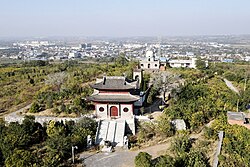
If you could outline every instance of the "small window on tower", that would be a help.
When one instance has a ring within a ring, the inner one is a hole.
[[[129,110],[126,106],[123,110],[124,112],[128,112]]]
[[[101,106],[99,109],[100,112],[103,112],[104,110],[103,106],[102,108]]]

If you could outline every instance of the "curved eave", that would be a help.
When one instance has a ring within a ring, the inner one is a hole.
[[[105,88],[91,87],[97,90],[110,91],[129,91],[135,88],[124,89],[118,88]]]
[[[94,102],[134,102],[139,100],[141,98],[131,95],[126,95],[128,96],[120,95],[121,96],[117,95],[119,96],[109,95],[93,95],[87,98],[87,99]]]
[[[89,85],[93,88],[99,90],[129,90],[134,89],[134,86],[120,87],[116,87],[118,88],[114,87],[108,87],[102,86],[102,87],[98,85]]]

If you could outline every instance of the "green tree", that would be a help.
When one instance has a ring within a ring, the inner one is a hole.
[[[74,101],[74,105],[79,106],[83,109],[86,108],[87,105],[85,100],[80,97],[77,97]]]
[[[174,162],[174,158],[168,155],[163,156],[157,157],[155,167],[174,167],[175,166]]]
[[[30,78],[29,81],[29,83],[33,85],[35,82],[33,78]]]
[[[86,117],[83,118],[76,123],[76,127],[80,127],[91,131],[92,134],[90,135],[94,135],[96,131],[97,123],[96,121],[90,118]]]
[[[96,121],[93,120],[89,118],[85,117],[86,118],[82,118],[79,122],[76,123],[72,122],[66,122],[67,130],[68,128],[68,133],[70,133],[71,137],[71,142],[73,145],[77,145],[79,149],[84,148],[86,148],[87,142],[87,137],[88,135],[93,136],[95,136],[97,124]]]
[[[51,95],[48,95],[47,100],[46,98],[46,103],[45,106],[46,104],[46,109],[48,109],[53,107],[53,99]]]
[[[46,132],[49,137],[53,138],[53,136],[64,136],[65,138],[66,134],[66,128],[63,123],[57,122],[56,122],[52,120],[52,121],[49,122],[47,126]]]
[[[173,125],[172,125],[170,120],[164,113],[157,121],[157,128],[156,128],[159,134],[163,136],[168,137],[173,136],[175,132],[174,129]]]
[[[128,64],[128,60],[126,58],[125,54],[121,53],[123,54],[121,54],[116,58],[115,63],[120,66],[124,66]]]
[[[147,98],[147,102],[148,104],[152,104],[154,101],[158,92],[158,90],[154,87],[153,86],[150,90],[149,94]]]
[[[0,148],[4,157],[4,158],[8,158],[12,153],[15,148],[23,148],[27,147],[30,142],[31,138],[29,135],[20,124],[16,122],[11,122],[8,127],[4,128],[4,130],[0,136]]]
[[[191,146],[191,142],[188,135],[184,134],[180,134],[176,137],[175,138],[172,144],[172,148],[176,155],[180,156],[186,153],[187,151],[188,153],[192,145]]]
[[[209,165],[208,160],[204,154],[202,152],[198,151],[191,151],[188,155],[188,160],[186,166],[189,167],[208,167]]]
[[[35,126],[35,117],[33,116],[25,116],[23,122],[22,121],[22,126],[26,132],[30,135],[32,135],[32,133],[34,133],[36,127]]]
[[[202,70],[206,69],[206,65],[205,61],[201,60],[203,59],[198,58],[196,61],[196,68],[200,70]]]
[[[23,150],[15,149],[11,155],[5,160],[5,166],[8,167],[24,167],[33,166],[35,161],[34,159],[35,159],[31,152],[27,150]]]
[[[145,73],[142,78],[141,84],[140,87],[142,90],[142,91],[146,91],[148,87],[148,84],[150,80],[150,74],[146,73]]]
[[[31,144],[39,143],[39,142],[43,141],[45,137],[45,133],[43,128],[42,125],[36,122],[35,121],[35,117],[33,116],[25,116],[25,118],[22,123],[21,125],[24,130],[31,138]]]
[[[60,113],[65,112],[66,112],[66,106],[63,102],[58,108],[58,109]]]
[[[149,154],[145,152],[141,152],[135,157],[134,164],[135,162],[135,167],[151,167],[152,163],[151,162],[152,156]]]
[[[139,125],[138,141],[140,143],[146,142],[147,141],[151,139],[152,139],[152,137],[156,135],[155,131],[156,127],[155,129],[155,124],[151,122],[145,122]]]
[[[200,112],[193,113],[190,119],[190,126],[192,130],[195,130],[206,122],[204,118],[205,117],[204,113],[200,111]]]
[[[93,135],[93,133],[88,129],[84,129],[86,128],[76,126],[73,130],[72,134],[71,135],[71,141],[72,145],[76,145],[80,148],[86,148],[87,144],[87,136],[89,135]]]
[[[33,102],[29,110],[29,112],[34,113],[36,113],[40,111],[40,106],[37,102]]]
[[[49,137],[46,141],[45,144],[46,149],[45,158],[43,159],[44,165],[45,166],[52,166],[56,167],[57,166],[69,156],[71,152],[71,146],[70,137],[66,137],[63,135],[54,135],[53,137]]]

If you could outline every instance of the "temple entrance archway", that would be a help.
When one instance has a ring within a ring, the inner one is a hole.
[[[112,106],[110,109],[110,115],[111,117],[115,117],[118,116],[118,108],[116,106]]]

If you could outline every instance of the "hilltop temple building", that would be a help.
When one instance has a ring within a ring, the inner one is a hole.
[[[135,134],[135,119],[134,115],[138,112],[138,108],[142,106],[145,99],[146,93],[140,91],[140,85],[142,74],[142,70],[137,70],[133,72],[134,76],[134,80],[130,81],[126,77],[122,76],[105,76],[101,79],[97,79],[96,83],[89,85],[94,89],[94,93],[90,96],[87,99],[93,102],[95,106],[95,110],[94,114],[99,121],[96,135],[96,139],[95,143],[101,145],[108,141],[114,146],[124,146],[127,141],[126,138],[126,133]]]
[[[139,100],[140,100],[140,96],[130,94],[136,89],[138,89],[138,83],[137,81],[129,82],[128,81],[125,77],[121,77],[115,76],[109,77],[105,76],[102,80],[97,80],[97,83],[91,85],[91,87],[95,89],[95,92],[88,99],[93,102],[95,106],[95,110],[97,118],[105,119],[110,118],[116,119],[121,118],[126,119],[130,119],[133,117],[134,113],[134,103]]]

